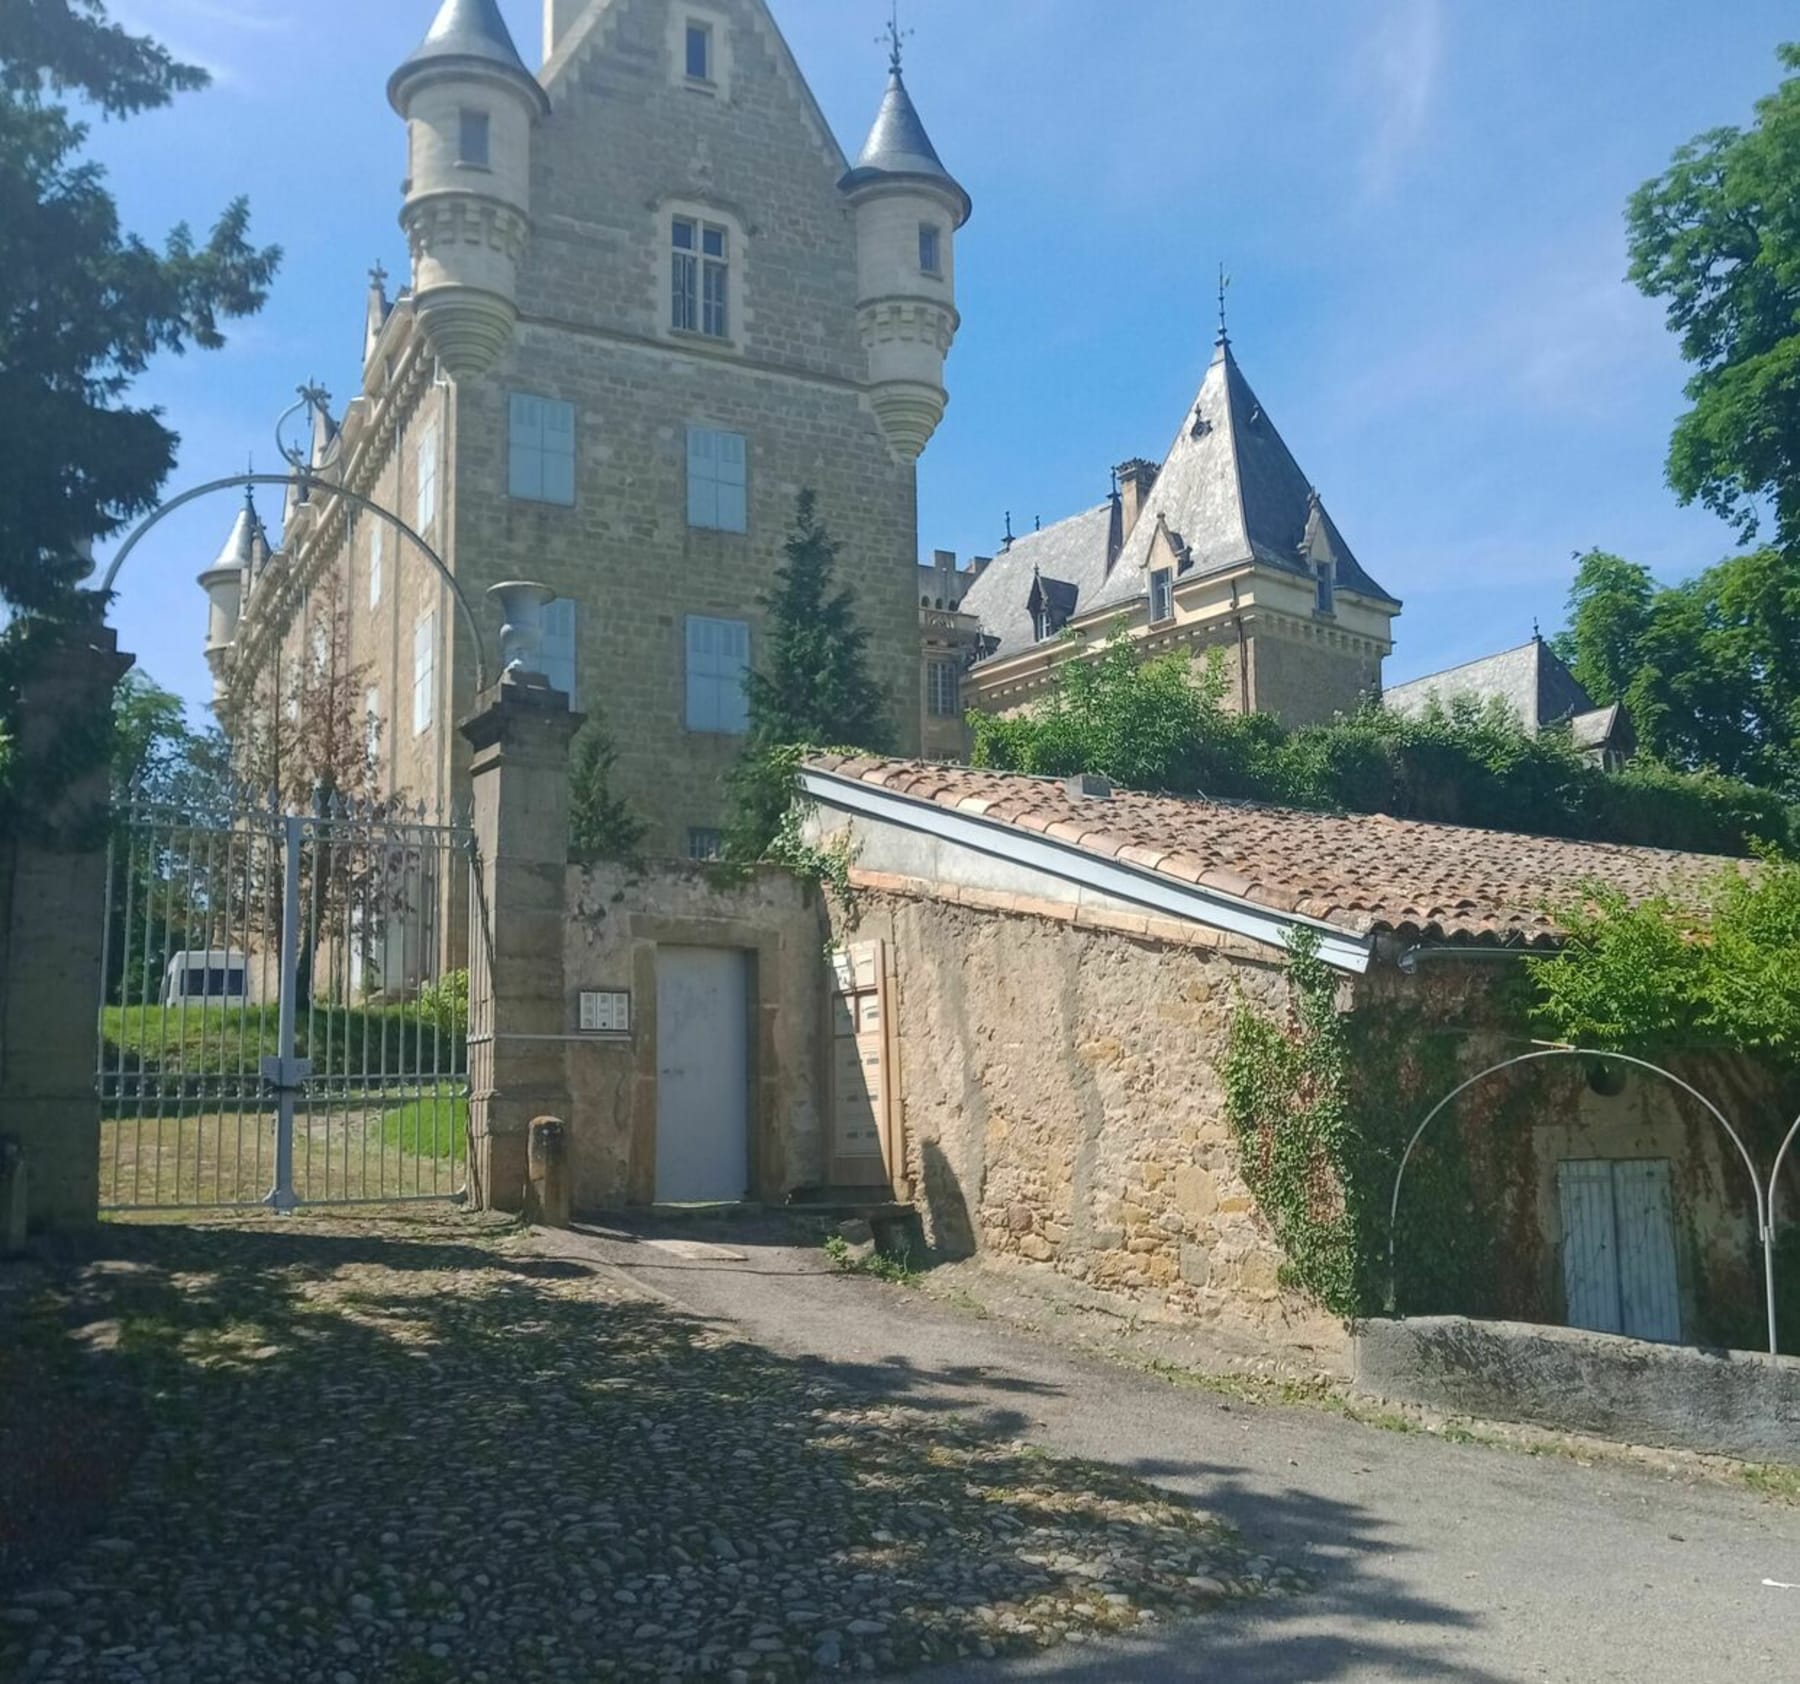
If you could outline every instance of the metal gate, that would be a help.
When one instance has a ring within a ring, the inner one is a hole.
[[[374,1203],[464,1196],[468,1155],[468,969],[473,842],[466,824],[437,824],[395,806],[330,803],[311,815],[291,815],[229,797],[195,808],[159,804],[134,793],[120,811],[110,846],[97,1082],[101,1105],[101,1205],[110,1210]]]

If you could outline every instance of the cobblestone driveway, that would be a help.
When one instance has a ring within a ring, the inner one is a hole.
[[[1296,1584],[1285,1568],[1247,1559],[1223,1528],[1114,1471],[983,1439],[951,1418],[872,1406],[818,1374],[644,1296],[608,1270],[534,1254],[527,1238],[448,1214],[393,1220],[302,1219],[104,1230],[104,1258],[50,1273],[33,1292],[0,1295],[0,1353],[77,1347],[85,1354],[59,1370],[74,1396],[144,1399],[144,1449],[115,1501],[63,1560],[0,1585],[0,1676],[154,1684],[300,1680],[350,1684],[709,1677],[760,1682],[900,1671],[935,1660],[1009,1654],[1156,1624],[1238,1598],[1281,1594]]]

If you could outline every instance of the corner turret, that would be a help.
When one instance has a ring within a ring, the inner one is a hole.
[[[408,124],[410,165],[401,220],[411,248],[416,314],[436,355],[454,380],[474,378],[490,370],[509,348],[517,319],[516,268],[528,236],[532,127],[549,109],[547,96],[517,52],[495,0],[446,0],[422,43],[389,81],[389,102]]]
[[[267,560],[269,550],[266,532],[255,505],[253,488],[246,488],[244,504],[217,558],[198,578],[209,599],[209,624],[205,655],[214,683],[216,696],[223,694],[243,608],[253,578]]]
[[[955,305],[954,237],[970,218],[973,202],[939,159],[904,82],[900,32],[894,28],[889,84],[874,126],[858,160],[839,185],[855,211],[859,270],[859,326],[868,356],[872,403],[896,454],[915,461],[932,437],[948,405],[943,369],[961,321]]]

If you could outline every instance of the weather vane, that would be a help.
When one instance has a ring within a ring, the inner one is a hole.
[[[895,76],[901,74],[903,62],[903,43],[916,32],[901,29],[899,15],[899,0],[892,0],[891,18],[887,31],[878,41],[885,41],[891,48],[890,69]]]
[[[1231,280],[1222,261],[1219,266],[1218,297],[1219,324],[1218,333],[1218,343],[1223,345],[1228,343],[1227,319],[1227,293]]]

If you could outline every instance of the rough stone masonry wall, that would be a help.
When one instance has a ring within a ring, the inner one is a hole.
[[[1218,1074],[1239,992],[1267,1011],[1285,1009],[1285,983],[1275,955],[1186,944],[1206,933],[1120,917],[1117,928],[1080,928],[1073,906],[1011,902],[1015,910],[866,890],[858,895],[855,940],[879,937],[895,944],[899,987],[899,1051],[909,1169],[932,1246],[949,1255],[975,1254],[1054,1270],[1136,1317],[1199,1324],[1226,1344],[1335,1361],[1348,1346],[1342,1326],[1280,1285],[1282,1256],[1239,1173]]]
[[[825,1161],[819,1034],[824,1020],[825,932],[819,898],[809,885],[781,870],[760,868],[739,881],[702,866],[666,864],[639,871],[616,865],[570,868],[563,963],[571,1033],[578,1027],[581,991],[631,991],[632,1033],[624,1039],[574,1038],[566,1049],[575,1209],[589,1212],[652,1204],[655,1200],[658,1044],[657,956],[667,945],[735,948],[751,955],[752,1193],[777,1204],[794,1188],[823,1181]]]

